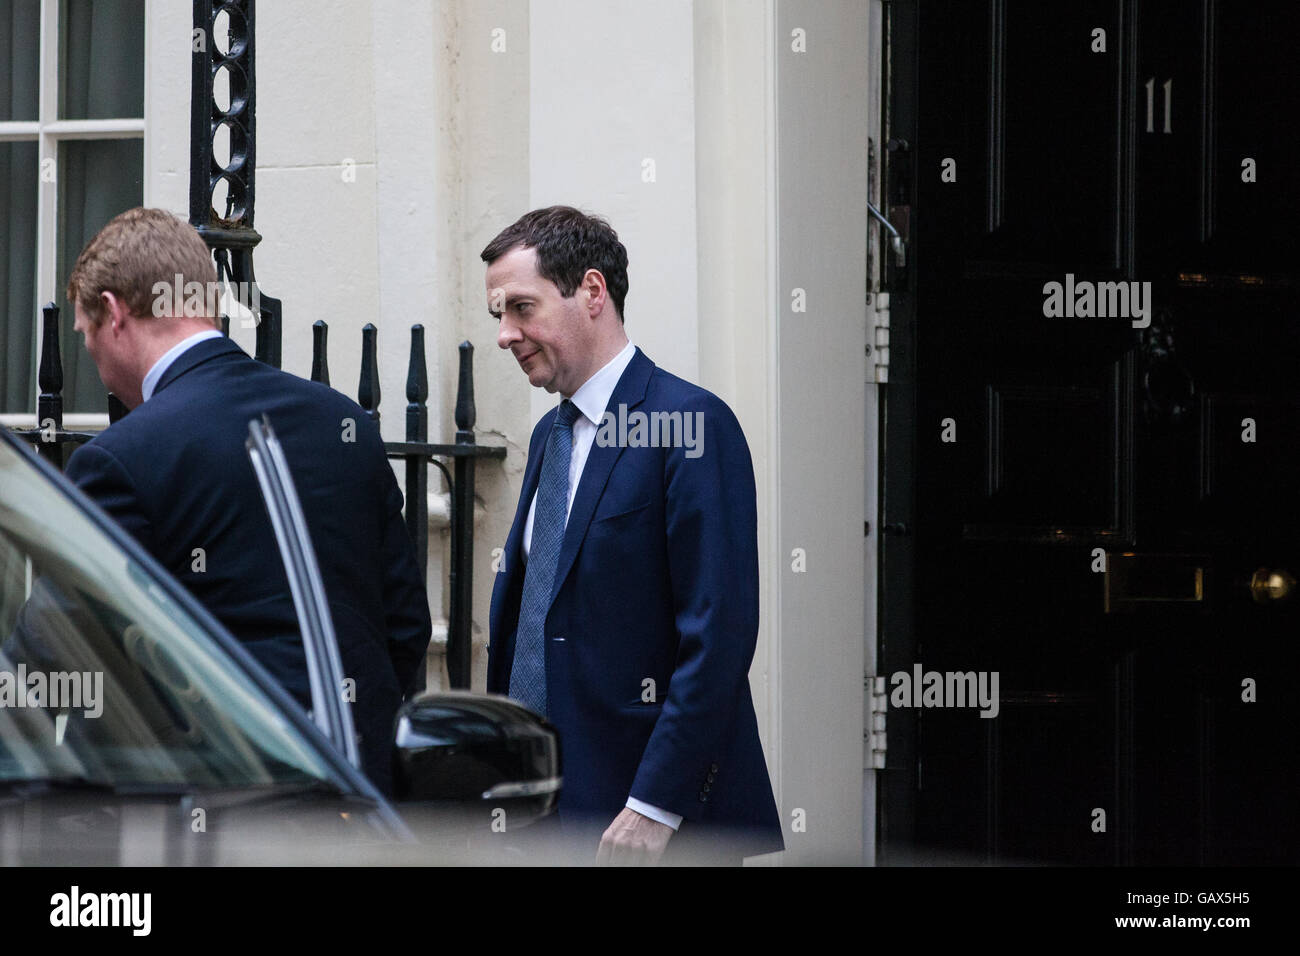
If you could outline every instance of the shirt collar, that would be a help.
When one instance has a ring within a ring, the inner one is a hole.
[[[630,340],[621,351],[603,367],[589,378],[570,398],[586,419],[594,425],[598,425],[606,409],[619,380],[635,354],[635,346]]]
[[[166,371],[182,354],[201,342],[211,338],[220,337],[223,333],[216,329],[210,329],[193,334],[175,345],[156,361],[144,378],[141,389],[142,401],[149,400],[156,388],[159,381]]]

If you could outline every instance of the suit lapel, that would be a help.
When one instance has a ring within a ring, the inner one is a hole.
[[[505,570],[499,581],[499,593],[495,587],[489,625],[491,635],[501,634],[500,614],[504,614],[506,599],[514,585],[517,574],[521,580],[525,569],[523,557],[522,540],[530,505],[540,480],[540,470],[546,444],[545,438],[549,435],[557,411],[553,409],[542,418],[540,430],[536,433],[541,437],[530,445],[529,455],[517,510],[506,542],[504,554]]]
[[[573,563],[612,470],[623,449],[617,444],[603,446],[593,441],[569,515],[555,576],[551,598],[553,603]],[[631,361],[616,386],[606,407],[607,411],[625,405],[630,411],[643,401],[648,380],[655,366],[638,347]]]
[[[549,435],[558,411],[554,409],[544,416],[537,443],[536,453],[530,454],[520,498],[506,551],[507,559],[513,562],[513,567],[522,572],[524,566],[522,540],[529,510],[540,480],[540,472]]]

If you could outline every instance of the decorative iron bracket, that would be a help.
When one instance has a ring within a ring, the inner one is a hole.
[[[219,275],[239,289],[257,324],[256,359],[281,368],[282,301],[262,294],[256,283],[252,252],[262,238],[254,227],[256,146],[255,0],[193,0],[190,199],[190,221],[213,251]],[[219,133],[229,141],[229,159],[223,166],[215,157],[214,146]],[[214,195],[224,183],[226,194],[223,212],[214,208]],[[229,90],[223,106],[217,101],[217,89]]]

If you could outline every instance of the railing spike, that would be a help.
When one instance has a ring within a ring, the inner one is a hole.
[[[38,381],[41,391],[39,400],[42,404],[39,413],[42,420],[49,414],[56,418],[56,427],[62,427],[62,406],[63,370],[61,358],[58,323],[60,310],[52,301],[42,307],[42,340],[41,359],[38,374]]]
[[[409,402],[422,404],[427,400],[428,394],[427,371],[425,356],[424,329],[423,324],[414,324],[411,329],[411,341],[406,394]],[[411,408],[408,404],[408,415]]]
[[[422,456],[412,455],[405,458],[405,517],[407,530],[415,549],[422,578],[427,578],[428,558],[428,459]],[[424,336],[424,327],[419,323],[412,327],[406,392],[408,403],[406,411],[406,442],[427,443],[428,433],[428,414],[426,402],[428,391]],[[426,684],[426,671],[422,668],[418,673],[411,692],[424,691]]]
[[[42,307],[41,353],[38,371],[38,382],[40,389],[37,406],[37,426],[48,434],[63,431],[63,399],[62,392],[64,383],[59,334],[59,309],[52,301]],[[43,442],[39,447],[40,453],[58,467],[62,468],[62,445],[55,442]]]
[[[328,325],[324,320],[318,320],[313,323],[313,354],[310,380],[326,385],[330,385],[330,379],[327,354],[327,347]]]
[[[473,443],[473,431],[476,421],[476,409],[475,405],[472,366],[474,347],[468,340],[459,345],[459,365],[457,398],[455,410],[455,420],[457,427],[456,443]]]
[[[446,658],[449,681],[453,688],[469,688],[471,679],[472,647],[472,576],[474,529],[475,459],[470,455],[460,455],[455,458],[452,494],[452,568],[449,578],[450,605],[449,612],[449,631]],[[472,371],[473,346],[469,341],[460,343],[457,399],[455,413],[457,446],[471,446],[475,444],[474,427],[476,419]]]
[[[359,385],[358,390],[358,402],[377,425],[379,421],[379,409],[381,394],[377,363],[377,327],[372,323],[367,323],[362,330],[362,353]]]

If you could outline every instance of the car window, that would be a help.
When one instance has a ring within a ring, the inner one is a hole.
[[[36,468],[26,452],[0,441],[0,782],[18,779],[83,778],[117,787],[242,787],[333,778],[325,758],[281,712],[279,703],[258,687],[206,627],[160,586],[148,569],[120,547]]]

